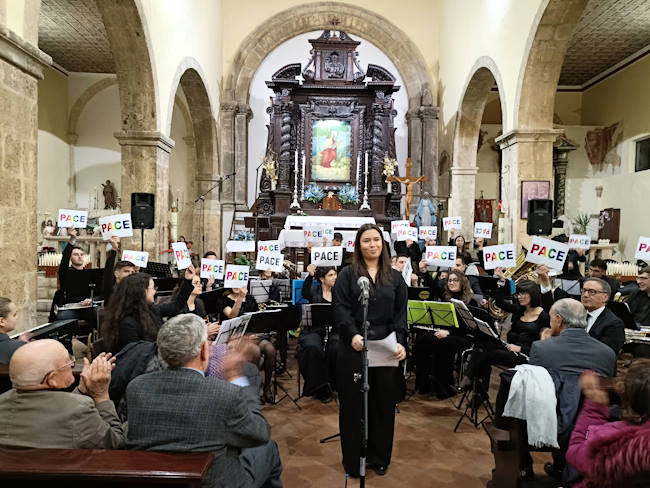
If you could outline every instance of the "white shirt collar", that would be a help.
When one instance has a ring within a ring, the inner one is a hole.
[[[586,329],[587,332],[591,332],[590,331],[593,325],[605,308],[605,306],[603,306],[599,308],[590,312],[588,312],[588,320],[587,318],[588,325]]]

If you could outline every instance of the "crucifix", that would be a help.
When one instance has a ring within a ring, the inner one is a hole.
[[[406,162],[406,174],[404,177],[392,176],[386,178],[386,182],[398,182],[406,185],[405,212],[405,220],[410,220],[410,207],[413,196],[413,187],[416,183],[429,181],[428,177],[424,176],[411,176],[411,172],[412,162],[410,156]]]

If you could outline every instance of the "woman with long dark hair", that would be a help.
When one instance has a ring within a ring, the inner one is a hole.
[[[171,317],[185,311],[193,311],[194,305],[188,303],[193,290],[192,279],[196,273],[191,265],[185,272],[183,281],[176,299],[160,304],[154,304],[156,288],[152,277],[146,273],[136,273],[124,278],[114,290],[110,300],[105,308],[102,323],[102,335],[106,348],[111,352],[116,353],[129,343],[142,340],[154,342],[165,317]]]
[[[398,342],[394,357],[401,362],[406,356],[407,326],[406,321],[408,289],[400,273],[392,269],[387,245],[383,240],[381,228],[373,224],[363,224],[357,232],[352,265],[344,268],[338,276],[333,292],[333,309],[334,321],[338,324],[340,336],[337,362],[336,383],[340,401],[339,421],[344,470],[351,476],[359,476],[359,465],[361,441],[362,397],[360,376],[362,372],[361,352],[363,348],[363,309],[358,300],[361,291],[357,284],[358,278],[363,276],[370,280],[370,295],[368,311],[368,340],[384,339],[394,331]],[[370,387],[368,394],[368,428],[367,465],[381,475],[385,474],[391,458],[394,428],[395,407],[403,384],[400,367],[370,367],[368,373],[368,380]]]
[[[434,332],[418,332],[413,349],[414,361],[416,369],[416,380],[415,387],[421,393],[435,393],[439,400],[455,395],[453,372],[455,355],[460,352],[471,347],[471,340],[468,336],[469,331],[461,318],[457,316],[459,327],[452,327]],[[452,299],[457,299],[469,306],[477,307],[478,305],[473,298],[473,292],[468,279],[460,270],[452,269],[449,273],[441,300],[448,302]]]

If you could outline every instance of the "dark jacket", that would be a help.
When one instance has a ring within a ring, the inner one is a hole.
[[[628,297],[627,304],[635,322],[643,326],[650,326],[650,298],[646,292],[639,290],[637,290]]]
[[[322,294],[322,286],[315,286],[313,283],[313,276],[308,275],[303,284],[302,289],[302,297],[309,301],[309,303],[332,303],[326,300],[325,300]]]
[[[598,317],[589,331],[589,335],[607,345],[611,347],[617,355],[625,342],[625,330],[623,321],[610,310],[606,307]]]
[[[63,252],[61,261],[58,270],[58,274],[60,289],[63,293],[55,304],[59,305],[63,305],[67,303],[80,302],[89,296],[72,296],[70,292],[68,291],[72,283],[75,279],[75,274],[81,271],[69,266],[72,251],[75,246],[68,242]]]
[[[420,247],[416,241],[409,247],[406,245],[406,241],[396,241],[394,244],[394,249],[397,254],[405,254],[409,256],[413,264],[412,265],[413,269],[417,269],[418,265],[422,258],[422,251]]]
[[[4,333],[0,333],[0,364],[9,364],[11,357],[16,350],[22,346],[26,344],[24,341],[16,339],[11,339],[8,335]]]
[[[114,250],[112,250],[108,253],[104,269],[103,278],[103,285],[102,289],[103,291],[104,303],[108,303],[111,296],[115,284],[114,269],[116,258],[117,252]]]

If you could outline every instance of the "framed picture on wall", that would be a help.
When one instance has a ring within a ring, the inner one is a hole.
[[[529,200],[549,199],[550,191],[550,181],[522,181],[521,192],[521,219],[528,219],[528,204]]]

